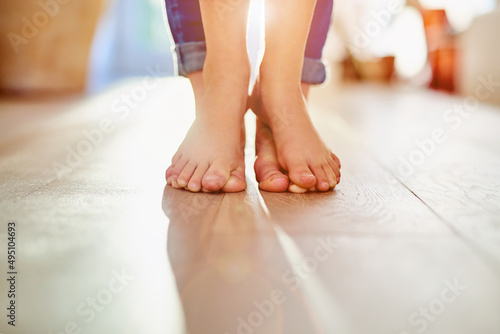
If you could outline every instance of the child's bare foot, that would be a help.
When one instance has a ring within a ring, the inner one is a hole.
[[[296,85],[275,81],[272,76],[261,75],[261,79],[259,84],[260,92],[260,107],[254,110],[261,121],[269,126],[272,131],[272,137],[276,146],[277,161],[282,168],[287,171],[290,180],[289,191],[296,192],[304,192],[308,190],[327,191],[335,186],[340,180],[340,163],[338,159],[325,145],[314,128],[307,111],[306,103],[299,84]],[[257,176],[274,175],[281,171],[275,165],[256,162],[255,168]]]
[[[195,120],[178,150],[172,159],[172,164],[166,172],[167,183],[176,188],[185,188],[190,191],[195,192],[203,191],[208,192],[213,192],[221,190],[225,192],[234,192],[243,191],[246,187],[244,171],[244,151],[245,139],[243,123],[243,117],[246,110],[248,83],[248,70],[230,70],[226,67],[228,73],[221,73],[220,68],[215,71],[205,70],[204,90],[202,96],[197,99],[198,104]]]

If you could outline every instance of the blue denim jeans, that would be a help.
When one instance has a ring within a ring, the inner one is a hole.
[[[206,45],[199,4],[199,0],[165,0],[168,21],[172,36],[174,40],[179,75],[185,76],[189,73],[202,70],[206,54]],[[326,79],[326,66],[322,59],[322,53],[323,49],[331,22],[333,6],[333,0],[317,0],[308,38],[305,51],[302,75],[302,82],[313,84],[318,84],[323,83]]]

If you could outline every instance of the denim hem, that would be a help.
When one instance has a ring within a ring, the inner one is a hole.
[[[302,77],[301,81],[305,83],[314,84],[321,84],[325,82],[327,78],[327,66],[325,62],[320,59],[306,58],[304,60],[302,72]]]
[[[205,59],[206,55],[206,42],[202,41],[198,42],[190,42],[180,43],[175,45],[175,52],[177,60],[177,74],[184,77],[193,72],[200,71],[203,69]]]
[[[190,73],[203,70],[203,68],[206,55],[206,42],[201,41],[199,42],[192,42],[180,43],[175,45],[175,52],[177,60],[177,74],[185,77]],[[310,84],[320,84],[325,82],[327,78],[327,68],[325,63],[321,59],[305,58],[304,59],[301,81]]]

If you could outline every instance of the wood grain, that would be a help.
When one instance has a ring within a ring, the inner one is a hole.
[[[460,122],[456,121],[458,113],[447,114],[460,106],[466,111],[467,102],[462,98],[429,92],[397,92],[388,88],[377,86],[364,86],[336,95],[333,99],[332,108],[339,110],[339,114],[346,119],[344,125],[366,150],[371,155],[400,182],[409,189],[455,232],[473,248],[480,252],[485,261],[491,262],[491,268],[500,275],[500,221],[498,217],[500,213],[500,180],[498,172],[500,168],[500,158],[497,145],[500,141],[500,135],[497,129],[500,122],[498,108],[480,104],[470,109],[468,118],[462,117]],[[446,137],[444,142],[436,143],[430,154],[425,154],[422,163],[412,165],[414,169],[409,175],[400,172],[400,157],[408,161],[414,152],[423,150],[415,143],[427,141],[432,138],[432,132],[436,129],[442,129]],[[324,117],[329,118],[325,104],[316,109]],[[335,118],[328,121],[334,130],[340,130]],[[446,116],[453,115],[455,122],[446,122]],[[363,94],[363,99],[355,98]]]

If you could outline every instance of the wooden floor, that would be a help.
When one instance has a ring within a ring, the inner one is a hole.
[[[463,99],[429,91],[407,91],[372,85],[349,86],[342,89],[322,88],[313,92],[311,114],[320,132],[342,161],[342,181],[333,192],[318,194],[260,193],[253,175],[252,115],[248,115],[247,171],[248,191],[236,194],[194,194],[165,187],[164,170],[193,118],[193,100],[186,80],[166,78],[156,90],[145,87],[141,79],[124,82],[97,96],[82,98],[27,100],[3,99],[0,103],[0,168],[1,312],[0,333],[185,334],[309,333],[344,334],[496,334],[500,333],[500,108],[485,105],[471,106],[468,118],[452,111],[465,105]],[[16,327],[7,326],[7,222],[16,222],[17,272]],[[401,167],[401,159],[414,162]]]

